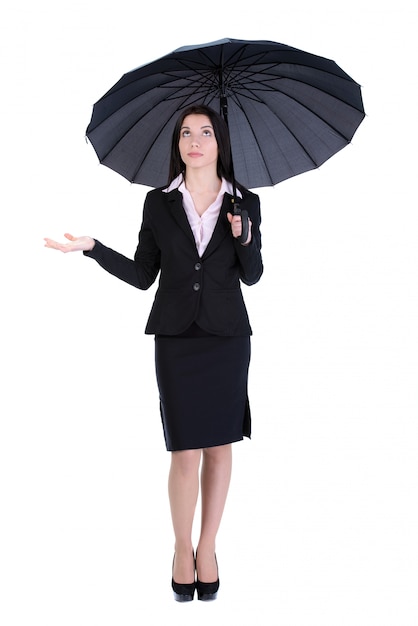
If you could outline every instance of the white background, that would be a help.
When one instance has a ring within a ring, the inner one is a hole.
[[[412,3],[319,2],[238,4],[216,0],[210,3],[70,2],[8,2],[2,3],[1,28],[1,346],[2,372],[0,452],[1,507],[0,526],[0,620],[3,626],[130,626],[138,624],[276,624],[286,626],[415,626],[418,622],[417,478],[418,272],[416,177],[416,8]],[[261,283],[244,291],[254,331],[250,389],[254,438],[235,445],[233,481],[217,546],[221,583],[219,599],[214,603],[175,604],[170,587],[173,541],[166,490],[169,457],[163,442],[153,364],[153,338],[142,334],[155,291],[139,292],[109,276],[91,260],[43,248],[43,236],[62,239],[63,233],[89,234],[129,256],[134,252],[146,188],[136,186],[99,164],[84,136],[94,102],[127,71],[183,46],[224,38],[275,40],[334,60],[362,86],[367,116],[349,145],[321,168],[261,191],[265,272]]]

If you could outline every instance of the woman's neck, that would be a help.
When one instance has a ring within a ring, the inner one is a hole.
[[[187,170],[184,175],[185,185],[189,192],[194,193],[218,193],[220,189],[222,181],[218,177],[216,173],[210,174],[206,172],[193,170]]]

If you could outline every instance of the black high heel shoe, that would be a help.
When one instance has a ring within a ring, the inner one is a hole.
[[[219,586],[219,575],[215,582],[208,583],[199,581],[198,574],[197,575],[196,585],[198,600],[205,601],[211,601],[216,599],[218,594]],[[217,559],[215,553],[215,558],[216,564],[218,569]]]
[[[175,582],[172,576],[172,587],[174,595],[174,599],[179,602],[186,602],[193,601],[195,589],[196,589],[196,582],[185,584]],[[174,554],[173,563],[174,567],[174,560],[175,556]]]

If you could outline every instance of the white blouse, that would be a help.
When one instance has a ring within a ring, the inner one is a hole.
[[[216,225],[225,192],[232,194],[233,192],[232,184],[222,179],[221,187],[217,197],[213,203],[209,206],[201,216],[196,211],[192,197],[190,193],[187,189],[182,174],[173,180],[167,188],[162,191],[167,192],[177,188],[183,194],[183,206],[194,236],[199,256],[202,256],[211,238]],[[237,189],[237,193],[240,197],[241,195]]]

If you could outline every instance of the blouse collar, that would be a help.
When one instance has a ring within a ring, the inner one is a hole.
[[[167,193],[174,190],[174,189],[178,189],[181,193],[186,189],[183,174],[181,173],[171,182],[167,188],[163,189],[163,193]],[[220,193],[224,194],[226,192],[233,196],[233,185],[229,182],[225,180],[227,179],[222,178]],[[236,192],[238,196],[242,198],[241,192],[237,188]]]

